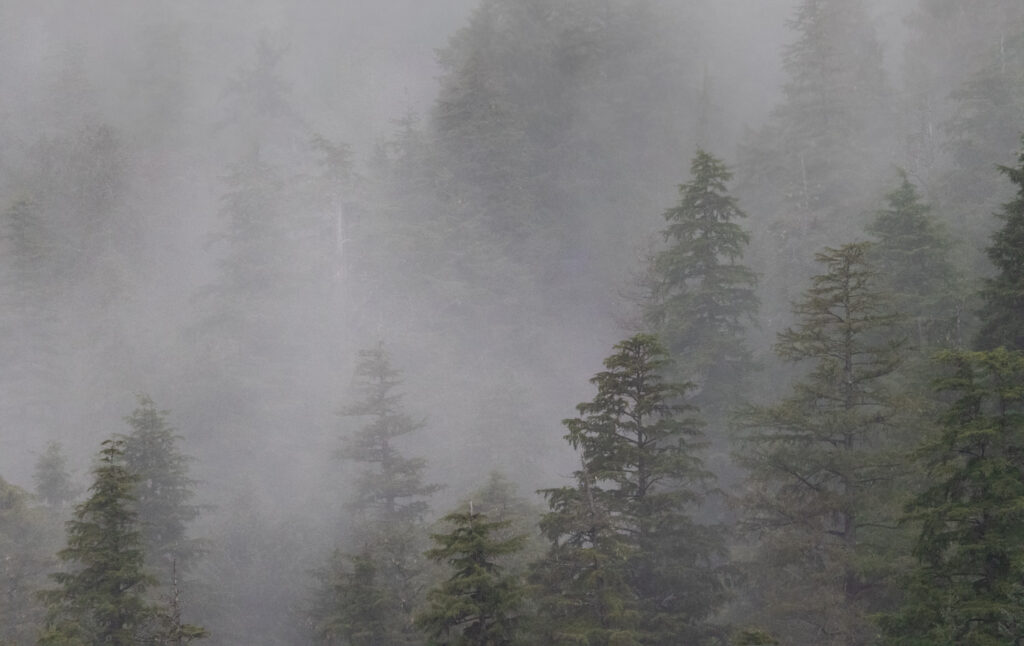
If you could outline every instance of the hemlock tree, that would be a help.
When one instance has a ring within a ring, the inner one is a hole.
[[[1017,196],[1013,201],[1006,203],[997,215],[1003,222],[1003,227],[994,234],[991,245],[987,251],[989,258],[996,267],[998,273],[992,278],[987,280],[981,294],[984,301],[983,309],[979,313],[982,323],[976,344],[979,349],[991,349],[1001,346],[1024,351],[1024,149],[1021,150],[1016,167],[999,166],[1000,170],[1017,186]]]
[[[922,202],[917,190],[904,171],[899,170],[900,186],[886,195],[887,207],[876,212],[867,230],[879,239],[871,248],[871,255],[879,270],[883,285],[891,291],[894,301],[899,303],[901,312],[906,318],[908,336],[919,350],[939,346],[957,346],[961,344],[962,317],[964,307],[963,298],[950,257],[951,242],[938,220],[931,213],[930,207]]]
[[[66,569],[51,575],[58,587],[42,592],[48,611],[45,629],[39,643],[44,645],[101,643],[119,646],[133,646],[146,641],[148,628],[155,615],[155,608],[146,602],[145,593],[154,580],[145,571],[142,537],[132,505],[137,478],[124,464],[124,440],[115,439],[104,441],[98,466],[93,470],[94,480],[89,498],[76,507],[73,519],[67,523],[67,546],[57,554]]]
[[[653,257],[647,275],[649,295],[643,309],[646,326],[657,333],[686,379],[701,387],[694,399],[707,415],[709,408],[719,413],[733,402],[751,368],[752,360],[745,342],[744,326],[757,312],[756,275],[740,262],[750,237],[736,221],[747,216],[728,193],[726,184],[733,176],[724,163],[702,150],[698,150],[691,164],[691,180],[679,187],[681,201],[663,214],[669,226],[662,232],[669,247]]]
[[[899,343],[890,337],[899,317],[890,313],[877,287],[876,274],[867,263],[868,243],[855,243],[816,254],[824,269],[795,308],[798,325],[779,334],[776,352],[784,359],[810,366],[810,373],[794,385],[792,394],[774,405],[749,408],[742,420],[747,429],[740,458],[749,472],[747,489],[741,500],[745,515],[743,523],[756,541],[755,560],[751,573],[767,626],[786,643],[845,646],[868,644],[875,633],[868,617],[878,597],[884,594],[889,567],[883,547],[892,544],[897,535],[884,527],[895,525],[895,479],[900,470],[893,398],[885,379],[899,366]]]
[[[181,453],[177,446],[179,437],[167,421],[168,411],[158,410],[149,395],[141,394],[137,396],[138,406],[125,420],[133,430],[124,437],[124,464],[138,479],[133,492],[134,501],[131,506],[136,511],[147,566],[160,576],[160,583],[169,585],[171,575],[187,572],[201,552],[199,542],[187,536],[188,524],[198,517],[200,508],[190,503],[194,495],[194,481],[188,477],[189,458]]]
[[[886,643],[895,646],[977,646],[1024,643],[1024,562],[1019,555],[1024,526],[1021,502],[1024,498],[1024,354],[1002,348],[987,352],[946,352],[941,359],[952,371],[937,383],[940,391],[955,396],[941,420],[941,434],[921,446],[916,458],[927,467],[931,484],[909,505],[909,517],[921,528],[913,551],[918,563],[907,578],[906,597],[897,612],[882,619]]]
[[[435,562],[448,564],[453,571],[450,577],[429,591],[427,608],[417,615],[416,624],[430,635],[430,646],[504,646],[520,643],[517,638],[518,610],[523,598],[522,586],[516,574],[503,574],[499,560],[522,549],[524,537],[499,538],[494,535],[510,525],[510,521],[490,522],[485,514],[474,512],[471,506],[468,511],[458,511],[447,515],[443,520],[453,526],[449,533],[431,535],[436,547],[426,552],[426,556]]]
[[[551,510],[541,524],[553,544],[547,561],[552,569],[562,567],[565,577],[550,582],[549,596],[542,601],[542,612],[556,625],[566,620],[552,640],[556,643],[573,643],[593,637],[601,644],[660,644],[695,643],[715,633],[708,621],[727,596],[716,563],[723,557],[723,537],[717,528],[696,524],[691,516],[712,478],[695,453],[705,445],[692,407],[680,402],[690,385],[665,382],[664,375],[669,367],[666,353],[654,336],[639,334],[616,345],[616,353],[604,360],[606,369],[591,380],[599,390],[594,400],[577,406],[582,417],[564,420],[569,443],[582,454],[582,468],[576,473],[577,487],[545,490]],[[576,608],[567,608],[560,598],[564,590],[568,596],[589,594],[577,584],[596,575],[603,581]]]

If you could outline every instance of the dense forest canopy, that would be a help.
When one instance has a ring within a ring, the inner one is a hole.
[[[0,3],[0,644],[507,644],[839,646],[1014,643],[1024,640],[1022,571],[1024,468],[1024,3],[1014,0],[263,0]]]

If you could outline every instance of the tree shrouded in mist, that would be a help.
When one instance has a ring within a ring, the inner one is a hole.
[[[876,552],[887,540],[876,535],[896,513],[890,504],[878,503],[893,494],[892,484],[899,472],[894,443],[895,394],[886,379],[900,364],[899,346],[892,336],[898,317],[891,312],[878,286],[878,276],[868,262],[868,243],[858,243],[823,250],[816,257],[823,270],[794,308],[798,324],[780,333],[775,351],[784,359],[808,366],[811,372],[793,385],[792,393],[775,404],[747,409],[742,423],[747,427],[740,458],[750,474],[741,502],[744,513],[741,523],[756,540],[756,558],[753,567],[763,617],[778,633],[800,644],[852,645],[869,643],[873,630],[869,617],[875,596],[882,594],[886,568],[871,564]]]
[[[700,149],[692,160],[690,181],[680,186],[680,203],[664,213],[668,226],[663,233],[668,246],[653,257],[646,279],[650,294],[644,306],[645,323],[662,339],[684,377],[700,386],[701,392],[694,398],[706,409],[709,405],[719,413],[734,401],[733,395],[741,389],[751,368],[752,360],[745,341],[745,327],[757,312],[756,275],[741,262],[750,238],[737,221],[746,217],[725,185],[733,176],[724,163]]]
[[[640,334],[619,343],[605,362],[606,369],[591,379],[598,391],[593,401],[577,405],[581,417],[565,420],[568,442],[581,453],[582,464],[573,487],[544,490],[550,509],[540,525],[552,544],[548,556],[538,564],[537,575],[547,592],[541,599],[542,627],[551,643],[644,644],[670,644],[706,638],[714,632],[708,622],[726,597],[716,564],[722,553],[722,538],[717,529],[696,523],[692,516],[713,476],[704,469],[697,452],[705,446],[693,408],[680,401],[691,385],[667,382],[668,356],[654,336]]]

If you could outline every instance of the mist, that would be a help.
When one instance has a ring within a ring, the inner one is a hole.
[[[495,472],[513,484],[533,520],[548,508],[538,490],[570,486],[582,463],[561,422],[593,397],[603,360],[624,337],[653,328],[650,301],[657,255],[670,244],[665,212],[679,202],[698,149],[724,160],[749,239],[735,259],[756,273],[759,310],[741,323],[752,372],[720,392],[694,357],[666,342],[704,420],[705,461],[726,492],[692,513],[700,522],[734,524],[740,512],[723,500],[755,487],[733,455],[737,433],[731,410],[773,401],[810,370],[774,355],[777,333],[799,321],[793,307],[818,271],[815,251],[871,238],[869,224],[903,176],[911,179],[949,240],[956,281],[959,343],[976,332],[979,281],[994,274],[985,252],[1012,187],[994,168],[1013,164],[1024,122],[1024,13],[1014,2],[987,1],[974,13],[941,10],[931,0],[853,2],[835,18],[847,27],[825,36],[829,62],[811,70],[809,3],[796,0],[400,0],[0,1],[0,357],[0,476],[13,486],[38,494],[40,459],[58,442],[77,496],[56,512],[45,545],[61,549],[63,522],[86,496],[102,441],[131,430],[125,420],[145,394],[165,413],[186,462],[197,512],[187,533],[207,543],[183,585],[186,618],[207,628],[207,644],[317,644],[309,609],[318,589],[315,576],[334,551],[355,552],[366,520],[351,508],[363,467],[343,455],[362,422],[346,412],[359,400],[359,371],[368,350],[382,349],[396,371],[394,395],[417,429],[394,441],[402,454],[423,460],[422,480],[433,485],[421,533],[424,542],[444,514],[479,493]],[[711,613],[730,626],[761,607],[753,594]],[[777,616],[758,624],[803,643]],[[41,586],[57,565],[52,558],[30,573]],[[545,551],[535,522],[527,527],[534,556]],[[942,53],[934,35],[945,34],[964,56]],[[8,643],[35,643],[28,627]]]

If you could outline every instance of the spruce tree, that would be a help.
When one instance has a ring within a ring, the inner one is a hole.
[[[362,469],[355,487],[355,497],[351,507],[375,526],[372,531],[421,520],[429,507],[425,499],[439,487],[422,482],[426,461],[420,458],[407,458],[401,455],[399,444],[404,437],[422,428],[424,422],[413,419],[401,410],[401,395],[394,391],[400,383],[398,371],[391,366],[390,358],[382,346],[362,351],[355,373],[360,398],[342,409],[341,416],[366,420],[366,425],[346,437],[339,456],[359,464]]]
[[[169,585],[171,574],[185,572],[194,565],[201,552],[200,543],[187,536],[188,524],[199,517],[200,509],[192,503],[196,481],[188,477],[189,458],[183,455],[177,445],[180,438],[167,421],[168,411],[159,411],[151,396],[139,394],[137,407],[125,420],[132,429],[124,438],[125,466],[139,478],[135,487],[133,508],[137,515],[147,567],[160,576],[161,585]]]
[[[889,290],[906,318],[908,336],[918,348],[959,345],[961,341],[963,302],[950,256],[951,243],[939,221],[932,215],[930,206],[922,202],[916,187],[910,181],[905,171],[899,170],[900,186],[886,195],[887,207],[876,212],[867,230],[879,239],[871,251],[872,259],[880,271],[883,286]]]
[[[886,379],[900,364],[899,344],[891,336],[899,318],[890,312],[877,285],[877,276],[867,262],[868,244],[856,243],[818,253],[817,259],[824,269],[795,308],[798,325],[779,334],[776,352],[784,359],[809,367],[810,373],[794,385],[792,394],[773,405],[750,408],[743,416],[746,433],[740,458],[750,473],[741,503],[745,511],[742,522],[756,542],[751,585],[768,626],[788,643],[845,646],[868,644],[874,632],[868,617],[885,588],[887,565],[882,555],[895,536],[883,527],[893,525],[894,480],[901,467],[893,449],[900,448],[894,436],[896,409]]]
[[[145,593],[154,580],[144,569],[144,552],[136,512],[132,509],[133,495],[138,479],[124,464],[124,440],[112,439],[104,442],[88,498],[76,507],[73,518],[67,524],[67,545],[57,554],[65,569],[50,576],[58,586],[42,593],[49,610],[40,644],[111,644],[117,646],[135,646],[149,638],[148,630],[156,609],[146,601]]]
[[[691,516],[712,478],[696,453],[705,445],[693,408],[680,401],[691,385],[667,382],[664,375],[670,366],[665,351],[654,336],[639,334],[616,345],[616,353],[604,360],[606,369],[591,380],[598,388],[595,400],[577,405],[581,417],[564,420],[570,445],[581,452],[582,468],[576,473],[577,487],[545,491],[551,510],[542,523],[551,541],[550,568],[573,562],[584,569],[569,573],[548,592],[555,605],[543,609],[551,616],[560,613],[562,585],[571,595],[583,592],[576,586],[581,577],[609,571],[608,584],[593,591],[607,597],[592,600],[591,625],[581,625],[576,635],[563,637],[568,641],[597,627],[602,643],[676,644],[704,639],[714,630],[707,622],[726,597],[716,564],[723,554],[722,535],[714,528],[697,524]],[[604,628],[600,623],[615,616]]]
[[[523,537],[499,538],[494,535],[509,525],[510,521],[490,522],[485,514],[473,512],[472,505],[468,511],[457,511],[445,516],[444,521],[452,526],[448,533],[431,535],[436,546],[425,554],[431,560],[448,565],[452,571],[451,577],[427,592],[428,606],[416,616],[416,624],[428,634],[430,646],[507,646],[518,643],[518,612],[523,596],[522,586],[516,574],[505,574],[499,560],[522,549]]]
[[[355,375],[356,399],[341,410],[343,418],[361,421],[364,425],[345,436],[338,456],[357,464],[361,469],[357,476],[350,507],[359,523],[349,540],[358,556],[335,555],[333,564],[320,573],[319,597],[310,611],[310,620],[317,626],[356,626],[351,630],[362,630],[377,621],[376,614],[352,616],[352,609],[344,606],[338,592],[365,584],[372,567],[374,584],[383,596],[382,605],[376,606],[374,612],[387,611],[391,644],[417,643],[418,635],[411,621],[412,613],[420,597],[417,581],[422,569],[421,556],[425,534],[421,523],[428,509],[427,498],[439,487],[424,482],[425,459],[403,457],[399,446],[405,437],[423,427],[423,422],[413,419],[402,410],[400,394],[395,391],[400,383],[399,376],[383,346],[361,352]],[[337,603],[324,602],[333,598]]]
[[[991,246],[987,249],[988,257],[997,269],[996,275],[986,281],[981,294],[984,304],[979,314],[982,324],[976,343],[978,349],[991,349],[1002,346],[1017,350],[1024,350],[1024,136],[1016,167],[1002,166],[998,167],[1018,189],[1015,199],[1005,204],[997,216],[1004,224],[994,235]]]
[[[200,544],[187,536],[188,525],[199,516],[199,508],[191,503],[194,493],[195,482],[188,475],[190,458],[182,454],[177,446],[180,437],[167,422],[168,411],[158,410],[149,395],[141,394],[137,396],[138,406],[125,420],[133,430],[124,437],[124,453],[125,465],[138,479],[133,495],[133,505],[142,535],[147,567],[160,575],[162,584],[170,584],[171,573],[185,573],[191,568],[200,553]]]
[[[951,351],[941,356],[948,374],[937,382],[939,392],[953,398],[940,421],[940,433],[922,445],[916,456],[929,475],[929,486],[908,506],[909,518],[920,529],[913,552],[918,562],[906,580],[905,598],[898,611],[883,618],[884,643],[894,646],[975,646],[1024,643],[1024,563],[1020,555],[1021,538],[1024,534],[1024,515],[1021,511],[1024,486],[1024,354],[1001,348],[986,352]]]
[[[691,164],[691,180],[679,187],[681,202],[663,214],[669,226],[662,232],[669,247],[653,257],[647,278],[650,294],[643,308],[646,326],[657,333],[686,379],[699,385],[702,391],[693,398],[707,415],[710,409],[720,412],[735,400],[734,394],[741,390],[752,362],[746,346],[744,325],[757,313],[756,275],[741,262],[749,237],[737,221],[746,217],[725,186],[733,175],[724,163],[702,150],[698,150]]]

